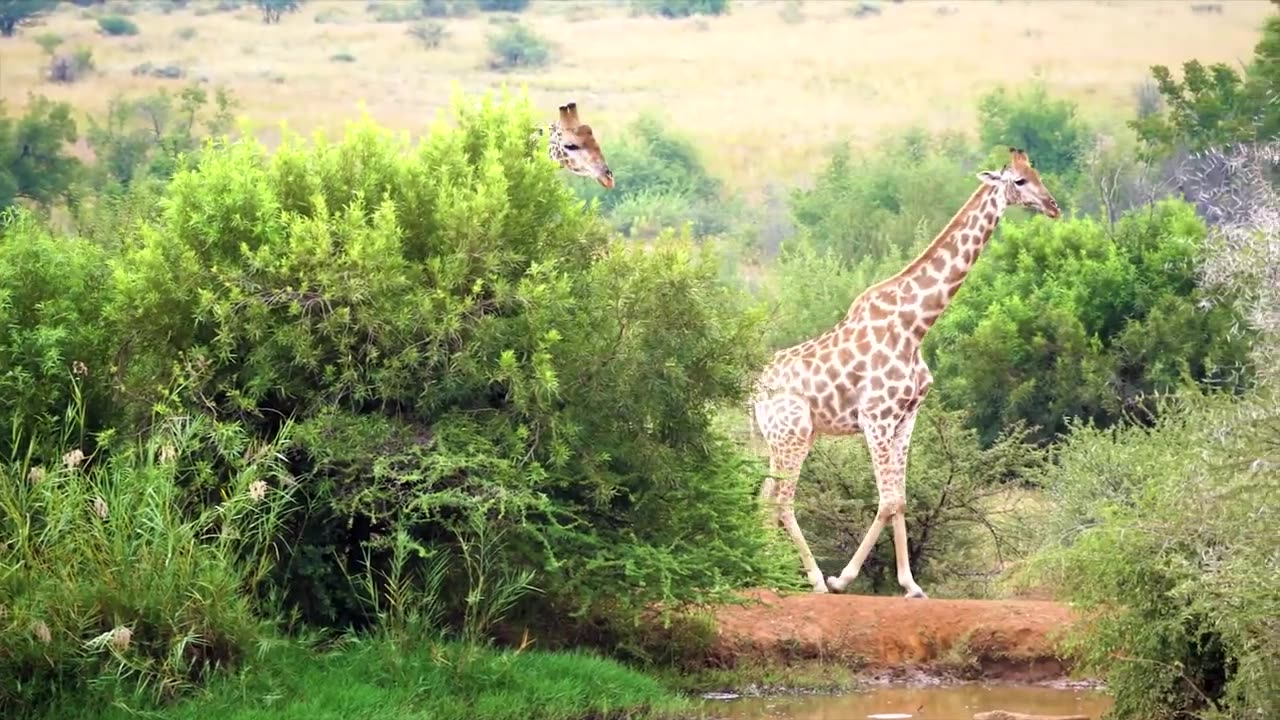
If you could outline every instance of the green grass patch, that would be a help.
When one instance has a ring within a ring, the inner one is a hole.
[[[223,720],[336,720],[418,718],[437,720],[571,720],[615,718],[665,718],[691,715],[692,705],[664,688],[660,682],[607,659],[580,652],[517,652],[426,641],[417,646],[372,639],[357,639],[320,653],[294,642],[273,643],[234,674],[215,679],[200,693],[163,709],[145,701],[89,702],[69,696],[43,716],[49,720],[73,716],[85,720],[135,720],[139,717],[190,720],[213,717]]]

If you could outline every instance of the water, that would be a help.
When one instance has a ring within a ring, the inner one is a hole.
[[[1082,715],[1095,720],[1111,707],[1111,699],[1100,691],[1026,686],[966,684],[962,685],[922,687],[875,687],[861,693],[829,696],[800,696],[706,700],[705,707],[709,716],[726,720],[859,720],[885,714],[884,720],[970,720],[975,713],[996,710],[1046,715]]]

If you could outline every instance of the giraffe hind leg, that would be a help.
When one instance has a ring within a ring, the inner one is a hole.
[[[781,523],[798,551],[805,574],[816,592],[827,593],[826,584],[795,517],[794,498],[800,470],[813,442],[812,421],[808,404],[798,398],[780,398],[766,408],[758,407],[757,411],[766,410],[761,416],[761,430],[769,445],[770,455],[770,475],[762,488],[762,498],[770,494],[776,522]]]

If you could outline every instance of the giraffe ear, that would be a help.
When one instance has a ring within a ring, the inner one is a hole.
[[[1002,175],[1003,174],[991,171],[982,171],[977,173],[977,177],[986,185],[996,186],[1002,183]]]

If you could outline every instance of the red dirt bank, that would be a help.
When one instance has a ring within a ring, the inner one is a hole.
[[[1057,638],[1075,618],[1070,608],[1055,602],[1035,600],[945,600],[806,593],[783,596],[762,590],[747,594],[754,602],[744,606],[724,606],[716,610],[718,636],[711,655],[716,662],[729,667],[744,659],[771,661],[817,660],[857,666],[873,673],[901,674],[914,671],[932,675],[954,675],[1031,682],[1065,679],[1069,667],[1054,649]]]

